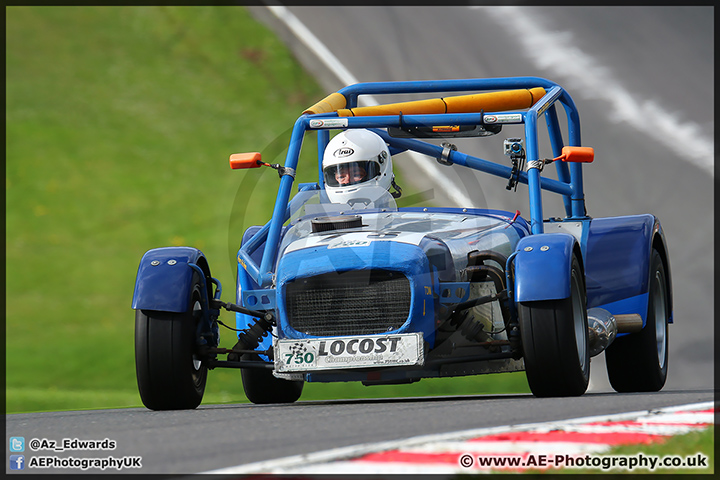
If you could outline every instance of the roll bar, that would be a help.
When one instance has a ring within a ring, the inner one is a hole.
[[[322,174],[322,157],[331,129],[366,128],[373,130],[396,149],[411,150],[436,158],[447,155],[452,163],[508,179],[513,172],[509,166],[486,160],[457,151],[443,152],[443,148],[417,139],[390,137],[384,128],[437,125],[480,125],[493,123],[524,124],[528,170],[517,173],[517,182],[528,185],[531,234],[543,233],[542,189],[562,195],[568,219],[586,219],[581,163],[591,161],[593,157],[591,150],[567,149],[563,139],[555,104],[560,103],[566,112],[568,147],[581,147],[579,116],[572,98],[560,85],[540,77],[509,77],[507,78],[380,82],[359,83],[342,88],[305,110],[295,122],[288,148],[284,170],[293,174],[282,174],[271,220],[239,250],[238,260],[261,289],[274,284],[273,273],[282,227],[289,217],[288,204],[301,147],[306,131],[317,130],[319,186],[324,189]],[[473,94],[358,108],[358,98],[362,95],[378,95],[444,92],[477,92]],[[538,118],[545,115],[558,180],[540,177],[545,160],[539,158],[538,137]],[[251,255],[264,242],[266,246],[259,266],[252,260]]]

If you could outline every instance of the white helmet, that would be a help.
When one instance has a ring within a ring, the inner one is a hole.
[[[325,150],[323,158],[323,171],[326,190],[329,200],[333,203],[347,203],[361,192],[364,187],[380,187],[387,192],[394,183],[394,177],[392,167],[392,161],[388,147],[380,136],[368,130],[360,129],[343,131],[330,140]]]

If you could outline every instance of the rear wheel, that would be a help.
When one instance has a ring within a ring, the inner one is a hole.
[[[194,276],[189,311],[182,313],[136,310],[135,333],[135,349],[137,381],[141,398],[145,407],[154,410],[194,409],[200,404],[204,393],[207,377],[207,369],[194,354],[197,326],[202,316],[202,301],[199,278]]]
[[[588,342],[588,326],[584,277],[578,260],[573,258],[571,266],[570,288],[572,293],[566,299],[526,302],[520,303],[518,310],[526,374],[532,393],[539,397],[570,396],[582,395],[588,387],[590,364]]]
[[[281,379],[274,377],[270,369],[246,368],[241,368],[242,381],[245,394],[252,403],[259,404],[288,403],[292,403],[298,400],[301,395],[304,383],[302,380],[294,381]],[[260,361],[260,356],[247,354],[243,356],[243,360],[249,360]]]
[[[649,288],[648,309],[646,324],[641,331],[616,338],[606,351],[606,363],[610,383],[617,392],[642,392],[659,391],[665,384],[668,366],[668,338],[669,298],[665,268],[659,253],[653,249],[651,257],[651,272]]]

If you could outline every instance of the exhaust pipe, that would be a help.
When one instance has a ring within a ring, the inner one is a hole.
[[[596,356],[605,350],[615,340],[617,333],[630,333],[639,332],[643,328],[642,317],[638,314],[633,314],[613,315],[605,309],[597,308],[592,308],[587,311],[588,316],[589,342],[589,353],[590,357]]]

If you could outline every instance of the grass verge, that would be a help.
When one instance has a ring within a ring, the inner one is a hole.
[[[269,218],[279,178],[272,170],[230,171],[227,160],[230,153],[261,150],[266,161],[281,163],[289,131],[300,111],[326,95],[272,32],[252,19],[244,7],[174,7],[168,6],[58,7],[10,6],[6,8],[6,413],[141,406],[136,386],[133,348],[134,315],[130,306],[139,259],[150,248],[185,245],[200,248],[208,257],[213,275],[225,285],[224,301],[234,301],[235,256],[244,227],[264,223]],[[523,375],[426,380],[407,386],[364,387],[358,384],[309,384],[302,399],[471,394],[528,391]],[[211,373],[204,403],[245,402],[239,372],[217,369]],[[301,158],[297,182],[316,181],[317,151],[308,140]],[[234,334],[224,330],[220,346],[232,347]],[[232,325],[232,315],[224,312],[222,320]]]

